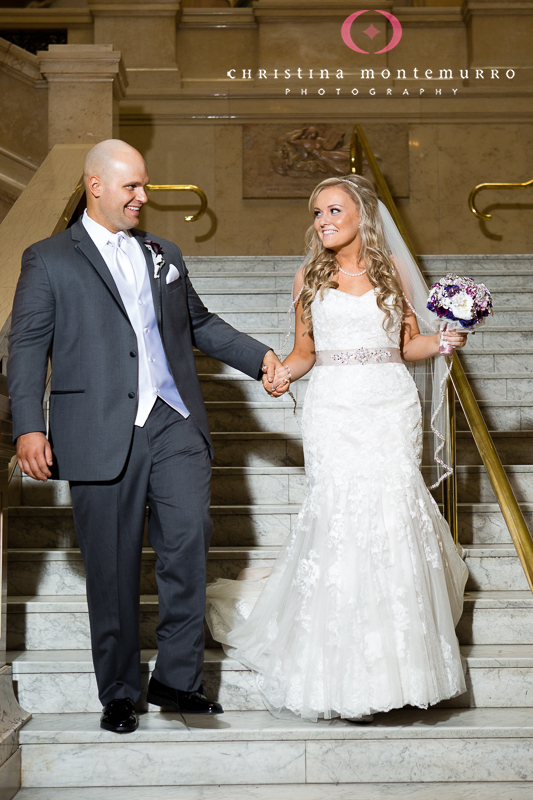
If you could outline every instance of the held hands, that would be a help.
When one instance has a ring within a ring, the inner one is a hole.
[[[51,472],[49,468],[53,463],[52,453],[50,445],[43,432],[31,432],[17,437],[17,459],[19,467],[25,474],[34,479],[45,482],[51,477]]]
[[[285,393],[288,389],[290,384],[289,375],[289,370],[283,366],[272,350],[270,350],[264,356],[262,369],[263,373],[262,381],[265,391],[273,397],[279,397]]]

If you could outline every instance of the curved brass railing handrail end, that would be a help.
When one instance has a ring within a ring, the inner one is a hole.
[[[149,191],[191,191],[197,194],[200,199],[200,208],[193,214],[184,216],[185,221],[188,222],[196,221],[202,217],[207,209],[208,203],[207,197],[204,191],[198,186],[189,184],[185,185],[169,184],[148,184],[145,188]]]
[[[469,194],[468,203],[470,211],[479,219],[491,220],[492,216],[491,214],[480,212],[475,205],[475,199],[478,193],[483,190],[501,190],[505,189],[514,190],[525,188],[533,185],[533,179],[525,182],[511,183],[482,183],[477,185]]]
[[[473,189],[470,193],[468,200],[469,210],[479,219],[489,220],[492,218],[492,214],[481,212],[476,208],[475,203],[475,199],[478,193],[484,188],[485,188],[485,184],[480,184]]]

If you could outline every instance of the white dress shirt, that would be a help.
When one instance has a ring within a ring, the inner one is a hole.
[[[158,396],[185,418],[189,416],[189,412],[182,400],[170,371],[157,324],[150,281],[145,256],[138,242],[128,231],[114,234],[88,216],[86,209],[82,218],[82,223],[101,254],[112,275],[137,338],[138,352],[138,400],[135,426],[143,427]],[[122,252],[127,255],[134,273],[135,280],[126,280],[116,262],[115,253],[118,237],[123,234],[126,238],[122,244]]]

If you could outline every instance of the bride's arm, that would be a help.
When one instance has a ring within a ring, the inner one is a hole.
[[[301,303],[299,299],[295,305],[295,339],[294,346],[291,352],[283,362],[283,367],[290,369],[290,380],[294,382],[309,372],[314,365],[316,356],[314,342],[301,319],[302,313]],[[303,286],[303,267],[297,273],[295,277],[293,289],[293,299],[297,298]]]
[[[419,330],[416,318],[411,312],[405,315],[402,327],[400,347],[401,348],[402,356],[405,361],[414,361],[423,360],[429,358],[438,354],[441,334],[439,333],[430,336],[422,335]],[[466,344],[467,338],[467,334],[460,331],[451,330],[444,333],[444,339],[448,342],[455,348],[461,348]]]

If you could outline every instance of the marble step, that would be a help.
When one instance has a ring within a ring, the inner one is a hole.
[[[205,305],[215,313],[219,313],[219,309],[227,311],[253,311],[268,310],[287,313],[292,301],[292,287],[291,278],[287,277],[283,286],[273,286],[268,278],[254,278],[251,287],[247,279],[229,279],[230,283],[226,285],[225,280],[219,281],[219,286],[204,285],[203,281],[212,281],[208,278],[194,278],[194,285]]]
[[[302,466],[304,462],[303,448],[300,434],[295,433],[256,432],[216,432],[212,434],[215,451],[213,466]],[[533,464],[533,431],[492,431],[491,436],[503,464]],[[482,464],[481,456],[469,431],[458,431],[456,439],[457,459],[458,463],[463,465]],[[433,440],[433,432],[424,431],[424,441],[423,464],[430,464],[432,456],[428,446]]]
[[[300,507],[300,504],[277,504],[275,505],[227,505],[211,506],[210,512],[214,523],[212,546],[280,546],[290,533]],[[11,547],[19,549],[28,548],[77,548],[77,543],[72,515],[71,506],[20,506],[9,509],[9,540]],[[144,546],[149,546],[146,536]]]
[[[533,396],[533,374],[524,374],[524,372],[491,374],[484,372],[468,372],[467,376],[477,401],[518,400],[531,400]],[[205,401],[245,401],[260,402],[269,397],[261,382],[247,376],[236,374],[200,374],[199,378],[203,396]],[[310,379],[306,376],[291,386],[291,391],[299,403],[303,403],[308,384]]]
[[[85,593],[85,571],[80,550],[76,548],[63,549],[26,548],[8,550],[8,593],[12,596],[70,596]],[[209,552],[207,562],[207,581],[211,582],[218,578],[236,579],[240,571],[247,567],[272,567],[280,547],[267,545],[262,547],[212,547]],[[144,547],[142,556],[140,584],[142,594],[157,594],[157,586],[154,571],[157,556],[151,547]],[[493,547],[506,547],[506,545],[494,545]]]
[[[250,290],[260,290],[266,293],[273,292],[284,292],[289,300],[293,290],[294,278],[302,262],[283,266],[277,270],[259,269],[252,271],[213,271],[209,269],[200,269],[189,272],[194,287],[201,297],[216,293],[223,294],[229,291]],[[516,268],[511,268],[507,271],[499,271],[497,267],[487,268],[471,268],[467,273],[465,269],[461,270],[463,275],[467,275],[477,282],[484,282],[493,296],[497,298],[504,292],[513,293],[533,290],[533,266]],[[426,270],[423,275],[429,287],[445,275],[442,271]]]
[[[463,545],[463,556],[469,571],[469,578],[465,589],[478,591],[491,590],[495,591],[518,590],[528,591],[528,583],[516,551],[514,544],[493,543],[491,544],[477,544]]]
[[[240,467],[213,467],[211,487],[213,505],[296,504],[302,503],[305,495],[305,473],[303,466],[274,466]],[[458,503],[495,502],[495,497],[484,467],[479,465],[459,465],[457,469]],[[24,476],[22,480],[22,504],[29,506],[71,506],[70,492],[66,482],[58,481],[38,482]],[[521,502],[533,501],[533,465],[506,465],[505,469],[517,498]],[[427,476],[430,468],[423,465],[422,473]]]
[[[221,278],[215,286],[212,278],[194,277],[194,285],[206,306],[215,313],[219,313],[218,309],[227,310],[257,311],[261,309],[269,309],[287,312],[291,304],[293,283],[292,275],[283,278],[283,285],[279,286],[280,278],[274,286],[268,278]],[[533,297],[533,285],[528,289],[524,287],[502,288],[491,291],[495,313],[499,316],[499,312],[516,310],[522,312],[530,310]]]
[[[205,269],[199,269],[190,273],[193,285],[200,296],[217,293],[222,295],[230,291],[249,290],[253,291],[260,290],[266,293],[273,292],[285,292],[288,299],[293,291],[294,277],[302,263],[295,263],[291,265],[283,265],[275,271],[259,269],[249,271],[237,270],[224,271]],[[484,282],[496,299],[502,293],[514,293],[533,290],[533,266],[528,266],[501,271],[497,267],[487,268],[473,268],[468,271],[462,269],[462,275],[467,274],[477,282]],[[434,270],[423,272],[428,287],[443,277],[443,272]]]
[[[460,359],[466,372],[473,372],[495,374],[509,372],[533,373],[533,345],[529,348],[486,349],[482,350],[478,349],[470,343],[468,349],[461,349]]]
[[[466,594],[463,614],[456,628],[460,644],[496,644],[500,645],[533,644],[533,597],[530,590],[524,591],[495,591],[489,590],[479,591],[471,590]]]
[[[511,464],[533,464],[533,431],[523,430],[521,431],[490,431],[491,437],[502,463]],[[457,431],[456,441],[457,459],[460,464],[465,465],[482,464],[481,457],[470,431]]]
[[[84,595],[52,596],[7,597],[7,646],[8,650],[86,650],[90,648],[90,640],[86,600]],[[530,591],[470,591],[465,596],[464,613],[457,627],[460,644],[533,644],[533,597]],[[156,648],[155,632],[158,616],[158,604],[156,595],[142,595],[140,606],[140,646],[146,649]],[[208,635],[206,639],[207,646],[214,646],[212,639]]]
[[[254,328],[276,328],[282,331],[288,331],[288,309],[290,305],[290,295],[285,295],[285,303],[279,307],[265,307],[257,308],[252,297],[246,308],[235,308],[231,301],[226,304],[209,302],[209,295],[204,295],[202,299],[211,311],[239,330],[243,330],[247,327]],[[485,326],[479,330],[489,330],[493,323],[499,326],[533,328],[533,314],[530,308],[517,308],[513,306],[509,308],[495,308],[494,317],[488,320]]]
[[[323,784],[326,797],[332,784],[385,783],[418,783],[451,782],[468,780],[492,783],[500,781],[529,782],[533,781],[533,726],[530,709],[433,709],[425,711],[406,708],[377,716],[372,726],[357,726],[342,720],[307,723],[297,719],[277,720],[266,711],[230,712],[212,719],[188,717],[186,726],[177,714],[148,714],[142,718],[139,730],[122,738],[99,729],[98,714],[36,715],[21,731],[23,787],[72,787],[155,786],[217,786],[219,792],[228,785]]]
[[[470,275],[479,271],[498,274],[520,271],[527,273],[533,270],[533,258],[530,254],[488,255],[466,254],[450,254],[426,255],[420,254],[418,258],[424,273],[443,275],[449,272],[462,275]],[[229,274],[233,272],[250,273],[263,271],[273,273],[285,270],[297,270],[302,264],[304,258],[300,255],[277,256],[188,256],[186,261],[190,274],[195,275],[202,272],[209,274]]]
[[[213,466],[303,466],[304,462],[303,449],[301,437],[298,433],[257,432],[217,432],[213,434],[213,440],[215,452]]]
[[[206,402],[212,401],[237,402],[261,402],[265,400],[275,403],[279,399],[287,403],[288,399],[280,398],[271,398],[264,388],[262,382],[241,374],[200,374],[199,379],[203,397]],[[309,376],[305,376],[291,387],[292,392],[299,402],[303,402],[309,380]]]
[[[212,506],[210,511],[214,525],[212,545],[216,547],[246,546],[251,547],[282,545],[295,524],[300,504],[275,504],[271,505],[224,505]],[[77,548],[71,506],[20,506],[9,509],[9,540],[11,547],[16,549],[33,548]],[[464,503],[458,505],[459,534],[462,544],[511,543],[509,532],[497,503]],[[520,503],[527,524],[533,528],[533,503]],[[149,543],[145,537],[145,547]]]
[[[465,371],[471,372],[495,374],[504,373],[533,373],[533,344],[530,349],[521,347],[520,351],[514,348],[492,350],[488,349],[481,350],[473,346],[471,341],[467,350],[461,350],[460,357]],[[218,360],[207,355],[195,349],[195,357],[198,373],[203,374],[219,374],[242,375],[242,373]],[[286,354],[291,351],[286,347]]]
[[[364,783],[328,784],[326,792],[323,784],[246,785],[204,786],[157,787],[153,786],[135,787],[135,800],[223,800],[326,800],[355,800],[407,800],[470,800],[481,797],[485,800],[530,800],[533,793],[533,783],[526,781],[520,782],[482,782],[453,782],[453,797],[449,783]],[[22,788],[17,795],[17,800],[102,800],[102,788],[55,788]],[[132,788],[106,787],[105,800],[132,800]]]
[[[63,595],[68,596],[85,593],[85,571],[80,551],[76,548],[59,548],[53,549],[35,548],[13,549],[8,549],[8,593],[13,597],[20,596]],[[492,543],[464,545],[464,556],[470,575],[467,585],[467,590],[528,590],[528,584],[513,544]],[[279,546],[266,545],[259,547],[234,546],[230,547],[211,547],[207,561],[207,581],[210,582],[218,578],[236,579],[240,571],[247,567],[271,567],[279,552]],[[151,547],[143,548],[141,571],[141,593],[146,594],[157,594],[157,587],[154,571],[156,556]]]
[[[467,546],[471,544],[483,545],[492,543],[511,544],[511,538],[498,503],[464,503],[458,505],[459,538],[462,544]],[[529,529],[533,531],[533,503],[523,502],[519,504]]]
[[[528,349],[533,346],[533,333],[531,327],[523,326],[501,326],[492,321],[469,337],[469,341],[464,349],[467,353],[469,348],[474,348],[478,350],[492,350],[496,349],[505,350]],[[278,353],[281,347],[288,329],[284,327],[281,328],[250,326],[244,324],[240,326],[240,330],[248,334],[257,340],[273,349]],[[284,352],[289,353],[292,346],[290,338]]]
[[[490,401],[480,400],[478,403],[481,413],[489,430],[512,431],[526,431],[533,430],[533,395],[530,399],[517,401],[499,400]],[[464,414],[457,399],[456,407],[457,411],[457,431],[468,431],[469,427]]]
[[[6,660],[12,667],[19,705],[33,714],[98,712],[101,708],[98,696],[90,650],[30,651],[8,652]],[[446,707],[455,708],[478,707],[533,707],[533,645],[468,645],[460,647],[466,669],[467,691],[462,695],[445,702]],[[220,701],[226,711],[256,711],[264,708],[253,674],[238,662],[226,656],[220,648],[205,650],[203,679],[209,696]],[[142,650],[141,655],[142,694],[138,706],[140,711],[159,712],[159,708],[146,703],[145,695],[149,678],[154,667],[157,654],[156,650]]]

